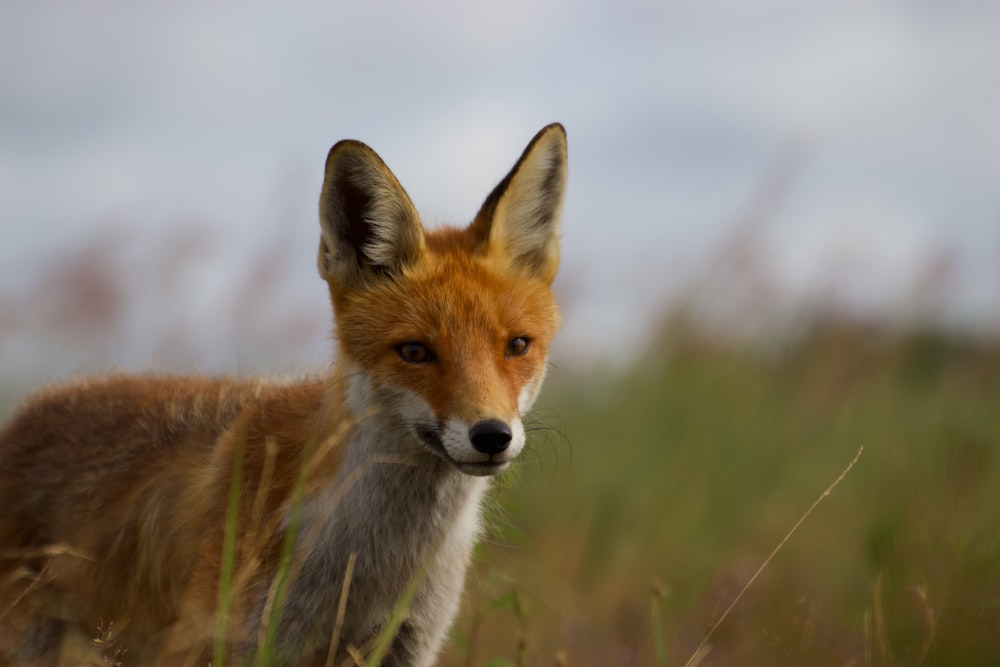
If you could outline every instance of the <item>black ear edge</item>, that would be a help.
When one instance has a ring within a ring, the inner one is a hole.
[[[349,280],[351,276],[370,274],[380,276],[391,274],[422,248],[422,231],[417,213],[409,197],[394,175],[377,153],[363,142],[348,139],[339,141],[331,148],[327,156],[319,207],[321,231],[319,269],[325,279]]]
[[[553,122],[540,129],[527,145],[515,164],[502,180],[498,183],[487,197],[477,213],[474,224],[487,225],[492,219],[498,204],[515,176],[541,139],[551,132],[556,131],[562,135],[562,146],[566,144],[566,132],[564,126],[558,122]],[[555,180],[566,171],[561,163],[554,163],[544,184],[545,191],[555,196],[561,196],[562,183],[557,184]],[[558,160],[565,160],[565,155],[558,155]]]

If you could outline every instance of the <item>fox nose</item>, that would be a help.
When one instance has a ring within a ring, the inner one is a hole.
[[[497,454],[506,450],[512,438],[512,432],[507,424],[499,420],[490,419],[481,421],[473,425],[469,431],[469,437],[474,448],[480,452],[491,455]]]

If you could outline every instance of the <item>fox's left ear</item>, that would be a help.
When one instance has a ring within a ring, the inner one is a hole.
[[[559,261],[560,219],[567,177],[567,144],[565,131],[561,124],[553,123],[542,129],[531,141],[511,171],[496,187],[483,204],[470,229],[488,243],[486,252],[504,257],[511,267],[549,283],[555,278]]]

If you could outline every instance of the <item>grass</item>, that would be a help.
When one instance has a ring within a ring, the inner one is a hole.
[[[764,344],[724,341],[677,321],[657,347],[630,372],[614,377],[575,377],[565,368],[553,374],[539,414],[567,437],[534,438],[515,479],[501,482],[488,540],[476,552],[464,608],[440,662],[448,666],[526,667],[532,665],[867,665],[997,664],[1000,638],[1000,342],[977,341],[940,331],[886,332],[843,321],[821,321],[796,339]],[[122,657],[109,625],[96,640],[110,665]],[[830,494],[831,483],[863,446],[864,455]],[[232,571],[222,580],[222,608],[239,575]],[[406,607],[404,599],[393,614],[398,623]],[[213,662],[225,662],[221,644]]]
[[[234,592],[233,588],[236,560],[236,549],[240,498],[243,488],[243,462],[242,440],[237,445],[237,451],[234,458],[227,509],[221,566],[215,636],[213,650],[212,665],[226,665],[226,639],[229,635],[229,612]]]
[[[584,377],[553,384],[539,403],[558,409],[572,444],[572,461],[561,447],[538,447],[539,464],[525,463],[520,482],[502,493],[505,527],[484,551],[469,586],[469,610],[456,630],[461,639],[441,664],[468,665],[469,620],[499,594],[492,571],[501,571],[524,591],[527,620],[496,614],[476,628],[474,653],[511,659],[528,643],[524,664],[551,664],[561,655],[572,665],[683,665],[801,515],[863,446],[866,452],[856,466],[786,542],[711,637],[699,664],[911,665],[916,664],[994,664],[1000,648],[1000,346],[937,331],[885,332],[846,322],[820,322],[798,339],[765,346],[726,342],[679,324],[670,329],[656,352],[623,377],[600,382]]]

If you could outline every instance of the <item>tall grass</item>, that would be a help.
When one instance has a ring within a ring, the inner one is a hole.
[[[650,355],[628,373],[614,377],[568,377],[566,368],[555,374],[539,404],[555,410],[568,441],[535,439],[523,458],[517,483],[498,485],[501,510],[469,576],[465,608],[440,664],[503,667],[519,665],[681,665],[694,656],[698,665],[872,665],[994,664],[1000,652],[1000,344],[933,330],[884,331],[841,320],[820,321],[797,338],[761,345],[723,340],[680,322],[673,325]],[[783,542],[789,529],[862,445],[866,455],[828,498]],[[220,609],[242,582],[239,565],[221,579]],[[241,556],[227,533],[224,560]],[[117,652],[109,625],[98,639]],[[213,664],[225,664],[224,647],[217,646]],[[274,664],[275,658],[261,653],[257,664]],[[393,617],[403,618],[405,595]],[[240,488],[239,472],[235,470],[232,493]],[[407,464],[378,458],[370,464]],[[218,635],[228,620],[220,613]],[[276,615],[264,630],[277,628]]]
[[[218,607],[216,613],[216,625],[212,664],[217,665],[226,665],[226,641],[229,635],[229,613],[234,591],[233,585],[236,563],[236,549],[240,498],[243,488],[243,466],[244,460],[243,443],[241,439],[237,439],[229,491],[219,581]]]
[[[556,380],[539,402],[561,413],[572,445],[572,462],[555,446],[536,452],[544,464],[525,466],[520,483],[502,492],[508,530],[488,546],[471,581],[468,620],[498,594],[489,572],[499,570],[518,583],[531,610],[527,623],[499,615],[476,629],[474,650],[479,655],[512,657],[511,638],[527,631],[528,664],[551,664],[559,654],[575,665],[682,665],[806,508],[863,445],[866,454],[839,487],[793,534],[712,636],[700,664],[795,664],[826,665],[993,664],[1000,646],[1000,344],[933,330],[889,332],[846,321],[820,321],[798,338],[764,345],[726,341],[679,322],[668,331],[653,354],[622,378]],[[469,647],[455,646],[443,664],[461,665]],[[650,613],[650,578],[662,582]],[[469,636],[467,620],[457,630]]]

